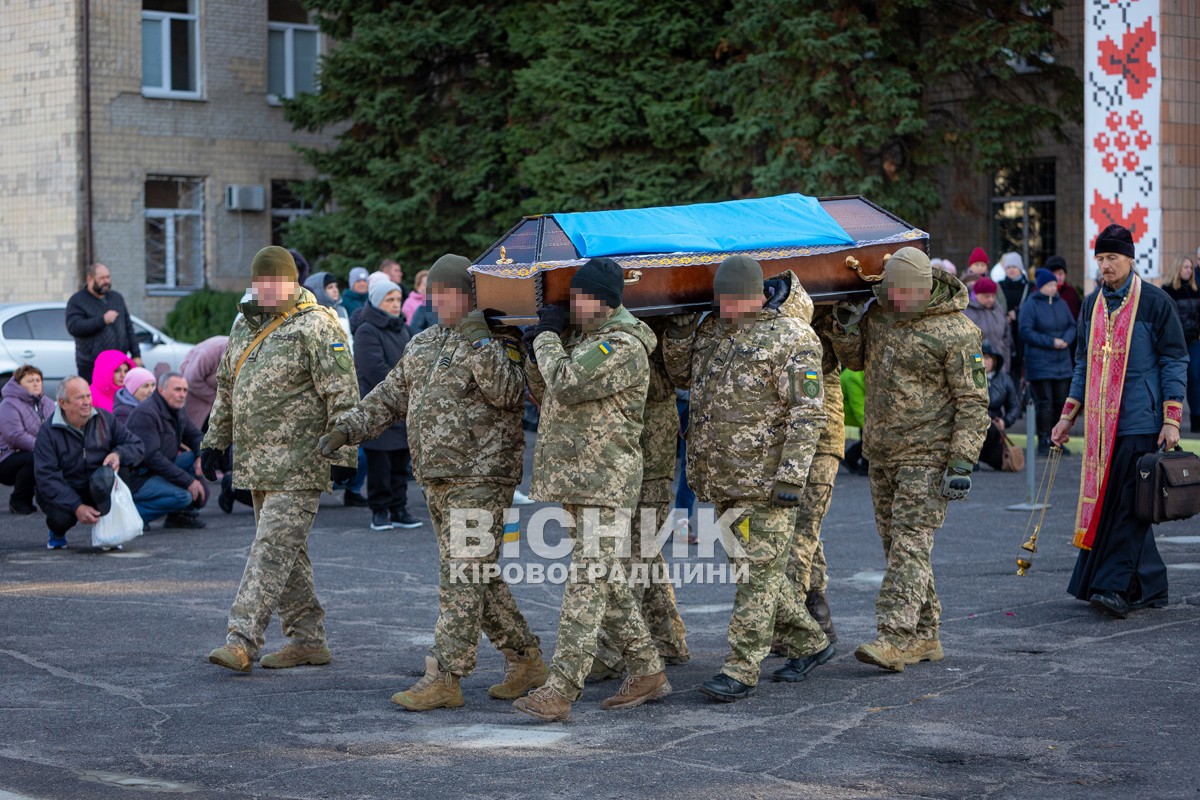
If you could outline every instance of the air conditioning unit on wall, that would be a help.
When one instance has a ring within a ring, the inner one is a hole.
[[[265,207],[265,194],[263,186],[243,185],[227,185],[226,190],[226,197],[225,204],[228,211],[249,211],[262,212]]]

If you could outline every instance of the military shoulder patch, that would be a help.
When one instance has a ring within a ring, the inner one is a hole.
[[[345,344],[341,342],[335,342],[330,345],[331,351],[333,352],[335,361],[341,370],[349,373],[352,369],[352,363]]]
[[[613,345],[607,341],[602,341],[588,350],[579,360],[579,365],[586,371],[591,372],[597,368],[613,353],[614,349]]]
[[[971,357],[974,383],[977,388],[985,388],[987,385],[987,381],[983,357],[981,353],[976,353]]]
[[[814,370],[806,370],[804,374],[804,378],[802,387],[804,395],[810,398],[816,398],[820,392],[820,385],[819,374]]]
[[[519,346],[514,343],[509,342],[504,344],[504,348],[508,358],[513,362],[519,365],[523,363],[524,359],[524,355]]]

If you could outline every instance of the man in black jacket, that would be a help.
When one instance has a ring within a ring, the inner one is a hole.
[[[116,473],[123,463],[138,464],[143,457],[142,443],[106,411],[93,408],[89,384],[78,376],[70,376],[60,383],[57,393],[58,403],[52,418],[42,426],[35,441],[35,477],[38,502],[46,514],[49,531],[47,548],[60,549],[67,547],[66,532],[78,523],[93,524],[111,509],[111,491]]]
[[[206,486],[197,476],[196,466],[202,435],[183,411],[188,393],[188,382],[180,373],[168,372],[159,380],[157,390],[139,404],[129,416],[128,427],[144,444],[144,458],[139,467],[126,469],[122,476],[128,485],[143,522],[147,524],[166,514],[165,528],[203,528],[207,525],[199,518],[197,509],[206,499]]]
[[[111,290],[111,276],[107,266],[95,262],[87,268],[86,287],[73,295],[67,303],[65,323],[68,331],[76,340],[76,363],[79,375],[90,383],[95,359],[100,352],[111,349],[127,353],[139,367],[143,365],[132,322],[121,294]]]

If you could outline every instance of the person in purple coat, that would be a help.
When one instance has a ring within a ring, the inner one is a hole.
[[[34,498],[35,485],[33,452],[37,434],[43,422],[54,414],[54,402],[43,394],[43,375],[39,369],[31,365],[23,365],[16,370],[0,392],[0,483],[14,487],[9,504],[12,514],[29,515],[35,511]]]

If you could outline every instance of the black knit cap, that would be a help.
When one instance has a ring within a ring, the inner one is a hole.
[[[1066,261],[1062,256],[1054,255],[1048,258],[1044,264],[1043,268],[1053,272],[1059,269],[1066,271],[1067,267]]]
[[[601,257],[588,260],[583,266],[579,268],[571,280],[570,287],[583,292],[602,301],[611,308],[617,308],[622,302],[624,281],[623,270],[613,259]]]
[[[1102,231],[1097,238],[1094,251],[1096,255],[1107,253],[1117,253],[1131,258],[1135,258],[1135,248],[1131,232],[1126,228],[1117,224],[1111,224]]]

